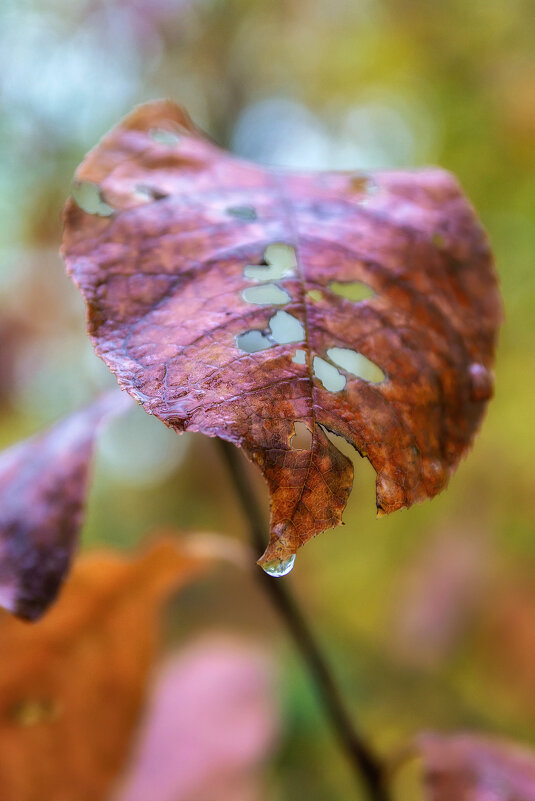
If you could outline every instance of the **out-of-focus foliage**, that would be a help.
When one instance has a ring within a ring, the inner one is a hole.
[[[535,801],[535,752],[503,739],[464,735],[438,736],[432,733],[426,733],[418,738],[416,746],[423,759],[426,791],[425,795],[426,801],[520,801]]]
[[[211,801],[268,801],[269,795],[260,770],[273,747],[279,723],[279,710],[275,695],[273,662],[266,653],[251,645],[219,634],[188,645],[181,653],[169,658],[159,670],[138,737],[138,745],[131,753],[130,766],[114,801],[198,801],[205,798]]]
[[[76,797],[82,801],[106,801],[131,750],[136,725],[140,716],[160,629],[159,620],[162,602],[172,591],[196,577],[207,561],[183,552],[174,541],[161,541],[145,554],[132,559],[108,552],[87,555],[78,562],[57,604],[44,620],[31,626],[2,613],[0,617],[0,635],[4,656],[0,668],[0,780],[3,801],[40,801],[43,797],[63,801]]]
[[[526,598],[535,594],[535,438],[533,434],[535,300],[535,17],[532,0],[446,0],[442,4],[425,0],[210,0],[3,0],[0,6],[0,315],[3,321],[0,366],[0,444],[8,445],[76,407],[101,387],[114,384],[85,339],[82,305],[55,254],[60,240],[60,213],[74,169],[87,149],[134,103],[167,95],[187,106],[196,122],[219,142],[252,159],[304,168],[372,168],[440,164],[456,173],[487,227],[497,258],[506,308],[496,375],[496,395],[477,443],[443,495],[419,507],[376,521],[374,514],[374,472],[357,457],[355,486],[345,518],[348,525],[305,546],[293,577],[333,657],[352,705],[379,747],[386,749],[423,728],[477,727],[534,743],[534,687],[521,648],[512,649],[506,665],[497,657],[502,646],[498,615],[506,587],[515,586],[520,573]],[[194,436],[179,438],[138,410],[111,426],[99,450],[85,541],[131,546],[150,525],[167,523],[243,535],[242,524],[211,442]],[[299,665],[289,656],[283,660],[285,723],[279,758],[272,766],[272,798],[342,801],[352,796],[351,776],[323,722]],[[176,603],[168,637],[176,640],[186,626],[229,625],[240,630],[274,632],[262,602],[251,586],[228,571],[187,590]],[[417,638],[426,625],[448,629],[411,655],[397,647],[405,631]],[[459,559],[459,547],[442,545],[450,530],[467,549],[466,581],[475,582],[469,594],[448,562]],[[419,595],[437,610],[430,623],[414,624],[414,598]],[[508,603],[509,628],[525,628],[523,603]],[[418,797],[409,780],[402,780],[398,796],[405,801]],[[426,577],[438,570],[438,582]]]

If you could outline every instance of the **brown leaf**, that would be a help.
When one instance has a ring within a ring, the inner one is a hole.
[[[429,733],[418,737],[417,747],[423,758],[427,801],[535,801],[535,752],[518,744],[501,739],[460,733],[448,736]]]
[[[390,512],[439,493],[472,441],[493,390],[492,364],[501,308],[487,239],[453,176],[437,168],[411,172],[298,174],[269,170],[240,160],[218,149],[197,131],[183,110],[168,101],[139,107],[98,144],[77,171],[76,197],[66,205],[63,254],[88,306],[89,328],[96,351],[144,408],[178,431],[191,430],[222,437],[242,447],[263,472],[271,491],[271,542],[261,561],[285,560],[313,535],[339,523],[352,483],[352,465],[327,438],[326,429],[341,435],[370,460],[377,472],[378,512]],[[311,439],[300,450],[291,447],[296,425]]]
[[[123,407],[126,399],[115,391],[62,421],[48,431],[14,446],[0,455],[0,605],[21,617],[30,620],[39,618],[56,597],[71,560],[77,541],[88,485],[88,474],[96,433],[103,419]]]
[[[132,560],[107,552],[83,556],[76,564],[59,601],[43,620],[31,627],[5,614],[0,616],[0,636],[3,657],[0,663],[0,783],[2,801],[99,801],[106,798],[127,756],[144,697],[148,671],[152,663],[158,632],[157,619],[160,603],[171,590],[191,579],[206,561],[181,552],[177,544],[167,540],[143,555]]]

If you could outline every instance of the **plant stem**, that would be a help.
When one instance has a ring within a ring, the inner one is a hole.
[[[259,569],[258,578],[279,613],[303,658],[320,700],[342,747],[348,757],[359,782],[365,784],[371,801],[390,801],[384,778],[384,771],[379,760],[371,748],[355,730],[330,668],[303,615],[288,587],[287,580],[269,576]],[[258,503],[245,460],[236,447],[225,441],[219,440],[222,455],[227,466],[249,526],[251,539],[260,555],[266,546],[266,528],[263,513]]]

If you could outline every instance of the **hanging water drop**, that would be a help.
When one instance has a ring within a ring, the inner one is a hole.
[[[269,575],[273,577],[282,577],[290,573],[294,566],[296,555],[292,554],[290,557],[284,560],[276,559],[271,560],[266,563],[261,565],[263,570]]]

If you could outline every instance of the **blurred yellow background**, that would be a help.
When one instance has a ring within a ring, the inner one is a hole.
[[[83,304],[56,255],[61,236],[61,211],[75,168],[87,150],[134,104],[165,95],[186,106],[194,121],[220,144],[243,156],[269,164],[314,169],[371,169],[438,164],[455,172],[478,211],[494,246],[506,308],[496,371],[496,395],[472,454],[463,462],[445,494],[421,506],[376,521],[373,469],[356,455],[356,479],[343,528],[321,535],[300,552],[291,579],[332,658],[356,718],[381,750],[390,750],[422,728],[475,728],[510,735],[535,744],[535,190],[535,5],[529,0],[229,0],[1,0],[0,17],[0,445],[6,446],[76,408],[113,381],[85,338]],[[84,542],[130,547],[154,529],[219,531],[244,540],[244,526],[213,443],[197,435],[176,436],[138,409],[109,427],[99,446]],[[268,771],[269,799],[335,801],[354,797],[351,774],[322,718],[305,675],[252,581],[230,565],[185,591],[169,612],[168,639],[179,643],[196,629],[230,628],[269,641],[280,651],[284,731],[277,758]],[[400,798],[413,801],[416,793],[407,779],[397,789]]]

